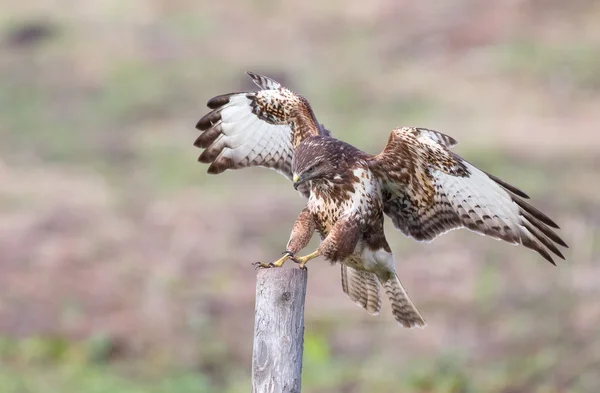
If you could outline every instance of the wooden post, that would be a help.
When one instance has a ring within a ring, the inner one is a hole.
[[[307,270],[295,268],[272,268],[259,270],[257,276],[255,314],[255,322],[252,364],[252,393],[300,393],[304,335],[304,309],[307,280]]]

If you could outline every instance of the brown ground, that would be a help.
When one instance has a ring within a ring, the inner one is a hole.
[[[0,365],[0,385],[13,386],[8,392],[163,391],[154,382],[181,375],[199,375],[202,382],[177,379],[165,391],[247,391],[253,322],[254,274],[250,262],[278,258],[302,202],[286,180],[270,171],[255,169],[209,177],[196,159],[194,123],[207,111],[203,104],[214,95],[250,87],[242,72],[248,69],[276,77],[309,98],[319,118],[336,136],[374,153],[382,148],[392,127],[417,124],[445,132],[461,141],[456,151],[475,164],[526,190],[538,206],[561,224],[561,233],[571,247],[557,269],[529,251],[459,230],[428,244],[416,243],[387,227],[401,278],[430,325],[424,330],[399,329],[388,310],[375,319],[354,305],[341,292],[338,268],[316,260],[310,267],[306,317],[305,392],[484,392],[597,392],[600,388],[600,252],[598,247],[600,216],[600,111],[600,4],[590,1],[511,1],[399,2],[390,0],[313,2],[111,1],[66,2],[61,0],[16,3],[0,0],[0,276]],[[72,373],[63,369],[82,362],[85,367]],[[125,381],[106,386],[114,374]]]

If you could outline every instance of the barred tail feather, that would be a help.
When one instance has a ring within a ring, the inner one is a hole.
[[[407,328],[419,327],[423,328],[427,325],[424,320],[410,299],[402,285],[397,275],[398,274],[392,274],[388,280],[382,283],[385,291],[390,301],[392,312],[396,320],[402,325]]]
[[[342,263],[341,268],[342,289],[351,300],[364,309],[371,315],[375,315],[379,314],[381,307],[381,301],[379,293],[379,284],[374,273],[355,269]]]

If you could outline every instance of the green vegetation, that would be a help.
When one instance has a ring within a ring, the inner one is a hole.
[[[218,94],[249,89],[243,70],[281,76],[290,87],[308,97],[318,117],[337,136],[373,154],[382,149],[393,126],[418,125],[449,133],[461,142],[454,150],[476,165],[522,189],[563,228],[561,234],[570,245],[566,262],[553,269],[533,253],[464,231],[447,234],[428,246],[405,238],[385,224],[401,278],[430,325],[423,331],[406,331],[394,325],[385,301],[382,316],[371,317],[347,300],[339,287],[339,268],[317,262],[311,267],[307,302],[303,392],[526,393],[600,392],[598,323],[600,182],[598,178],[600,75],[598,8],[593,1],[563,8],[558,19],[556,5],[529,2],[514,13],[512,2],[502,1],[476,7],[400,6],[391,0],[366,4],[247,1],[233,7],[222,2],[137,2],[131,4],[95,1],[77,5],[61,0],[53,7],[0,0],[0,308],[0,393],[159,393],[248,392],[255,284],[251,261],[276,259],[284,248],[291,225],[303,203],[287,182],[271,171],[254,169],[209,176],[197,159],[195,122],[206,112],[205,101]]]

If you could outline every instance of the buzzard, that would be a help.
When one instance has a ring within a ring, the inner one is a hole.
[[[308,201],[294,224],[286,250],[281,258],[271,263],[256,263],[258,267],[281,267],[289,258],[304,268],[309,260],[321,256],[333,263],[341,263],[342,290],[355,302],[371,314],[379,314],[381,307],[380,284],[388,296],[395,319],[405,327],[425,327],[425,322],[405,291],[396,273],[394,258],[384,233],[384,216],[391,218],[393,225],[405,235],[419,241],[429,241],[448,231],[464,227],[481,234],[532,249],[554,265],[551,253],[564,259],[557,245],[568,247],[552,228],[559,228],[548,216],[524,201],[528,196],[517,188],[477,168],[450,150],[458,142],[450,136],[427,128],[403,127],[394,129],[383,151],[377,155],[371,155],[335,138],[320,124],[306,99],[267,77],[247,72],[260,89],[256,92],[231,93],[215,97],[208,101],[209,112],[196,124],[201,133],[194,144],[203,150],[198,161],[209,164],[208,173],[217,174],[229,169],[259,166],[274,169],[292,181],[294,186]],[[307,245],[316,230],[322,240],[316,251],[304,256],[296,255]]]

